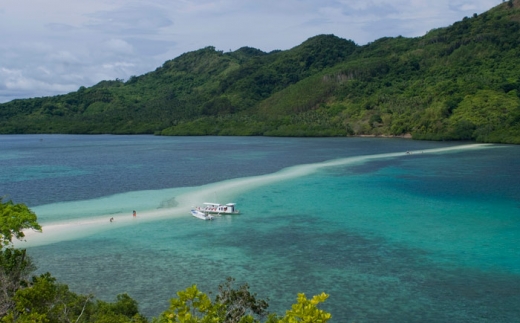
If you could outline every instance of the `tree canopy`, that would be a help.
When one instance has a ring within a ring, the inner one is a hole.
[[[0,196],[0,233],[1,245],[4,247],[12,244],[13,237],[22,240],[25,236],[23,229],[31,229],[41,231],[41,227],[38,223],[36,214],[29,209],[25,204],[15,204],[11,201],[3,202],[3,200]]]
[[[250,303],[250,295],[245,295],[240,292],[248,289],[247,285],[242,286],[239,290],[230,290],[231,294],[236,293],[231,303],[222,298],[222,289],[214,302],[204,293],[198,290],[197,286],[194,285],[184,290],[177,293],[178,297],[171,300],[169,309],[162,313],[159,317],[154,319],[151,323],[208,323],[212,322],[241,323],[257,323],[261,322],[254,314],[259,314],[253,309],[259,306],[263,308],[261,312],[265,314],[263,310],[266,308],[267,303],[264,301]],[[285,316],[280,316],[274,313],[270,314],[264,322],[269,323],[325,323],[331,319],[332,315],[318,308],[318,305],[327,299],[328,295],[324,293],[315,296],[311,299],[307,299],[305,295],[301,293],[297,298],[297,302],[293,304],[291,309],[286,311]],[[247,309],[251,310],[251,313],[246,313]]]

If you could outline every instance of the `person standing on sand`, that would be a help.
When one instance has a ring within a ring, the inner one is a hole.
[[[136,217],[136,211],[134,209],[133,213],[133,217]]]

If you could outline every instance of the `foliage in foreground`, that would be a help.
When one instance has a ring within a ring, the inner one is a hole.
[[[29,209],[25,204],[14,204],[12,201],[2,202],[3,198],[0,196],[0,245],[4,247],[12,244],[13,237],[20,240],[25,237],[23,230],[26,229],[31,229],[41,231],[41,227],[37,222],[37,215]]]
[[[58,283],[55,278],[48,273],[38,276],[34,276],[27,282],[27,286],[16,291],[12,301],[12,306],[2,318],[2,322],[42,322],[101,322],[105,323],[143,322],[147,322],[147,319],[138,313],[137,302],[126,294],[121,294],[117,296],[117,302],[111,303],[97,300],[91,295],[80,295],[70,291],[67,285]]]
[[[148,319],[139,313],[137,302],[126,294],[120,294],[113,303],[100,300],[91,295],[82,295],[70,291],[67,285],[59,283],[49,272],[38,276],[30,276],[35,268],[24,249],[15,249],[12,243],[13,236],[19,239],[24,239],[23,229],[42,230],[35,215],[25,204],[14,204],[10,201],[4,203],[0,197],[0,239],[1,243],[0,256],[0,322],[7,323],[91,323],[148,323]],[[177,293],[177,298],[171,299],[169,308],[158,317],[152,319],[152,323],[218,323],[222,322],[237,323],[254,323],[263,321],[267,323],[287,323],[308,322],[325,323],[331,318],[331,314],[319,309],[318,305],[327,299],[328,295],[323,293],[308,300],[304,294],[298,294],[297,302],[283,317],[267,312],[268,304],[265,300],[257,299],[256,294],[250,292],[247,282],[236,289],[233,287],[234,279],[229,277],[220,287],[213,302],[208,295],[198,290],[195,285]]]
[[[241,307],[241,297],[231,303],[219,302],[218,298],[213,303],[208,296],[208,295],[198,290],[196,284],[184,290],[177,293],[178,297],[171,300],[169,309],[161,314],[158,318],[154,319],[152,323],[200,323],[219,322],[250,323],[261,322],[254,315],[259,313],[248,313],[240,311],[234,311],[237,307]],[[327,294],[323,293],[308,300],[304,294],[298,294],[297,303],[293,305],[291,309],[286,311],[285,316],[279,316],[275,314],[270,314],[265,322],[268,323],[291,323],[304,322],[325,323],[331,318],[331,314],[319,309],[317,305],[323,302],[328,298]]]

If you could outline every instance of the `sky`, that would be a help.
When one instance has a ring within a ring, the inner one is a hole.
[[[332,34],[352,41],[361,46],[383,37],[419,37],[433,29],[446,27],[475,13],[480,14],[499,4],[501,0],[245,0],[0,0],[0,104],[15,99],[59,95],[75,91],[81,86],[89,87],[103,80],[128,79],[154,70],[165,62],[188,52],[211,46],[224,52],[233,51],[245,46],[257,48],[265,52],[291,49],[311,37],[322,34]]]

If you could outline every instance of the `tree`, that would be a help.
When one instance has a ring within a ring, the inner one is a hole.
[[[297,303],[292,305],[291,310],[288,310],[283,318],[279,319],[271,317],[267,323],[299,323],[297,322],[306,323],[324,323],[331,319],[332,315],[329,313],[322,310],[317,307],[318,304],[323,302],[327,299],[329,295],[325,293],[319,295],[315,295],[312,299],[307,299],[304,293],[299,293],[297,299]]]
[[[12,238],[23,239],[25,235],[22,230],[31,228],[35,230],[41,230],[40,226],[37,222],[37,217],[25,204],[15,204],[10,201],[3,203],[0,196],[0,295],[0,317],[4,316],[7,312],[13,308],[15,304],[13,298],[16,292],[22,288],[28,285],[29,275],[35,268],[27,255],[25,250],[20,250],[12,248]]]
[[[265,317],[269,313],[267,312],[268,304],[266,300],[256,300],[256,294],[249,292],[249,285],[246,283],[242,285],[237,289],[233,289],[234,278],[228,277],[224,284],[219,285],[219,292],[216,297],[215,302],[224,305],[225,312],[224,317],[226,322],[233,322],[231,323],[239,322],[245,316],[257,316],[261,318]]]
[[[153,318],[153,323],[224,323],[230,322],[247,323],[257,323],[262,322],[253,315],[263,316],[268,314],[266,310],[267,306],[267,302],[261,300],[257,301],[255,295],[250,293],[247,284],[241,286],[238,290],[233,290],[232,285],[234,279],[228,278],[225,284],[219,287],[219,293],[213,303],[208,296],[208,295],[198,290],[196,285],[189,287],[185,290],[177,293],[178,297],[170,300],[170,307],[157,318]],[[325,323],[331,318],[331,314],[318,308],[318,304],[325,301],[329,296],[324,293],[313,297],[311,300],[307,299],[304,294],[298,294],[297,303],[293,305],[291,309],[286,312],[285,316],[281,317],[275,314],[269,314],[266,323]]]
[[[2,322],[6,323],[23,322],[45,322],[68,323],[72,322],[121,323],[147,323],[146,318],[139,314],[137,308],[137,302],[125,294],[118,295],[116,303],[109,303],[99,300],[95,301],[93,295],[81,295],[70,291],[67,285],[59,283],[48,272],[39,276],[33,277],[28,287],[22,288],[17,291],[14,297],[15,306],[2,318]]]
[[[13,299],[15,294],[20,288],[28,286],[30,273],[35,270],[35,267],[28,256],[26,256],[26,251],[11,248],[7,248],[0,251],[0,317],[2,317],[10,310],[14,308],[15,303]]]
[[[217,303],[212,303],[208,295],[198,290],[197,285],[193,285],[177,293],[178,298],[174,298],[170,300],[170,307],[157,318],[153,320],[153,323],[171,323],[175,322],[184,323],[196,323],[223,322],[220,315],[222,305]]]
[[[37,215],[29,209],[25,204],[15,204],[11,201],[3,202],[0,196],[0,242],[2,247],[12,244],[13,236],[21,241],[25,236],[23,230],[26,229],[31,229],[41,231],[41,227],[37,222]]]

